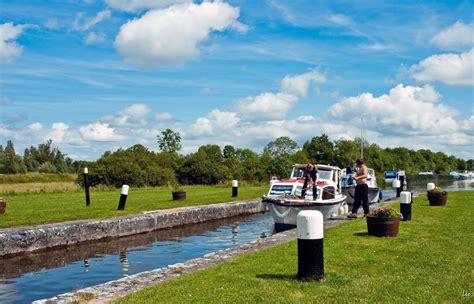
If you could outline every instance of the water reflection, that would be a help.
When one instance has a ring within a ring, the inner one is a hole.
[[[273,228],[273,220],[269,214],[258,214],[249,216],[218,220],[119,238],[109,239],[98,242],[92,242],[13,256],[0,259],[0,303],[23,303],[45,298],[73,290],[117,279],[126,276],[199,257],[211,252],[233,247],[272,234]]]

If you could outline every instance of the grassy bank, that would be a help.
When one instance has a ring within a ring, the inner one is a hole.
[[[449,192],[448,206],[444,207],[429,207],[425,197],[416,198],[413,208],[413,221],[401,223],[400,235],[396,238],[379,238],[367,236],[365,219],[360,219],[326,230],[324,247],[326,276],[324,282],[300,282],[296,279],[297,265],[297,250],[295,241],[257,252],[216,267],[188,275],[175,280],[151,287],[120,300],[120,303],[250,303],[258,302],[275,303],[361,302],[388,303],[400,303],[421,302],[425,303],[460,302],[472,303],[474,290],[472,253],[474,249],[472,238],[474,231],[473,211],[474,191]]]
[[[239,198],[231,198],[231,187],[217,186],[186,186],[188,200],[180,201],[171,201],[171,192],[167,187],[145,188],[130,188],[125,211],[116,211],[120,194],[120,189],[91,190],[91,206],[86,208],[84,191],[44,193],[22,193],[12,194],[4,193],[0,194],[7,202],[7,210],[5,214],[0,216],[0,228],[16,226],[48,223],[82,219],[98,219],[123,215],[139,213],[143,211],[225,202],[257,198],[268,191],[268,185],[248,185],[239,187]]]
[[[0,184],[7,184],[30,183],[43,183],[64,182],[74,182],[77,177],[77,174],[71,174],[63,173],[65,174],[53,173],[45,173],[29,172],[31,173],[19,174],[0,174]]]

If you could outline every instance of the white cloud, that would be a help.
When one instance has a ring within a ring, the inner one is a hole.
[[[39,122],[35,122],[35,123],[29,125],[28,128],[32,131],[38,131],[42,129],[43,127],[44,126],[40,123]]]
[[[206,40],[211,32],[216,31],[221,32],[229,28],[233,28],[239,31],[246,31],[247,27],[237,21],[240,9],[223,2],[204,2],[200,4],[187,3],[173,6],[166,9],[149,11],[144,15],[137,19],[132,20],[121,26],[120,30],[115,40],[115,46],[120,54],[131,64],[143,68],[148,68],[170,63],[181,63],[199,56],[198,43]]]
[[[6,63],[10,62],[15,58],[21,55],[22,51],[23,51],[23,47],[14,41],[20,36],[22,32],[26,25],[15,25],[11,22],[8,23],[0,24],[0,60]]]
[[[267,93],[262,93],[256,96],[250,96],[240,100],[236,101],[235,106],[237,111],[246,119],[276,119],[283,118],[294,106],[298,100],[296,96],[284,93],[273,93],[265,92]]]
[[[412,66],[410,69],[411,76],[418,81],[423,82],[441,81],[449,85],[458,86],[474,86],[474,48],[467,52],[459,54],[443,54],[430,56],[422,61],[418,64]]]
[[[390,90],[389,95],[385,94],[375,98],[371,93],[364,93],[358,96],[346,98],[342,101],[332,106],[329,111],[332,118],[343,121],[357,121],[362,115],[369,126],[376,126],[378,130],[385,133],[413,135],[428,134],[440,134],[452,132],[458,129],[458,124],[452,116],[458,115],[457,111],[441,104],[435,104],[440,95],[430,86],[421,87],[405,86],[401,84]]]
[[[350,24],[351,23],[351,19],[348,17],[344,15],[338,14],[332,14],[327,17],[328,21],[337,25],[344,26],[346,26]]]
[[[193,2],[190,0],[106,0],[106,3],[116,10],[120,10],[130,12],[135,12],[144,9],[150,9],[165,8],[176,4],[188,2]]]
[[[222,132],[227,132],[230,134],[236,126],[241,120],[235,112],[219,110],[220,109],[214,109],[205,117],[201,117],[197,119],[195,123],[191,126],[189,134],[191,136],[197,136],[218,134]]]
[[[111,11],[109,10],[104,10],[97,13],[96,16],[86,20],[81,24],[81,22],[84,16],[83,13],[81,13],[77,14],[73,24],[73,29],[79,31],[86,31],[88,30],[101,21],[111,17]]]
[[[172,115],[170,113],[166,112],[161,112],[163,113],[157,113],[155,116],[155,120],[158,121],[165,121],[170,120],[172,119]]]
[[[281,84],[281,92],[289,94],[299,97],[306,97],[307,95],[309,85],[311,81],[318,83],[324,83],[326,80],[325,76],[315,70],[299,75],[293,76],[286,76],[282,79]]]
[[[52,30],[56,30],[60,28],[61,27],[58,20],[56,19],[47,19],[49,20],[45,21],[43,25],[48,29]]]
[[[85,38],[85,40],[84,40],[87,45],[95,44],[99,44],[105,41],[106,40],[106,36],[105,33],[101,32],[90,32]]]
[[[440,32],[431,39],[431,43],[443,49],[449,50],[454,48],[468,46],[466,47],[470,47],[474,45],[474,23],[469,24],[467,25],[459,21]]]
[[[79,131],[83,139],[88,141],[111,142],[117,141],[121,141],[125,140],[125,136],[121,135],[115,133],[115,128],[110,127],[108,123],[93,123],[86,125],[79,128]]]
[[[146,115],[150,110],[146,104],[140,104],[134,104],[128,107],[123,110],[123,113],[128,116],[141,118],[142,117]]]

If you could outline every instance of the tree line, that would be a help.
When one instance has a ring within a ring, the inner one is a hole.
[[[33,146],[24,150],[23,156],[17,155],[12,141],[8,140],[5,148],[0,144],[0,173],[7,174],[11,174],[31,172],[52,173],[76,173],[78,166],[78,162],[74,161],[58,149],[52,146],[52,140],[48,140],[44,143],[39,144],[37,147]]]
[[[314,163],[335,165],[344,168],[353,160],[361,157],[361,145],[363,149],[363,157],[367,165],[379,173],[393,169],[404,169],[409,174],[416,174],[421,171],[432,170],[439,174],[446,174],[452,170],[474,170],[474,160],[465,160],[439,152],[433,152],[427,149],[416,151],[401,147],[395,148],[382,148],[359,138],[353,140],[343,139],[331,141],[327,135],[316,136],[304,143],[302,147],[289,137],[280,137],[268,143],[260,154],[246,148],[238,148],[228,144],[222,148],[217,145],[202,145],[196,152],[185,155],[178,153],[181,149],[181,135],[168,128],[157,136],[158,152],[154,152],[139,144],[126,149],[105,152],[98,160],[90,162],[82,161],[73,161],[57,149],[51,147],[51,141],[26,149],[22,158],[14,153],[13,144],[10,140],[4,150],[0,145],[0,173],[18,173],[34,171],[45,172],[79,172],[78,182],[81,182],[81,168],[88,166],[91,185],[105,184],[119,187],[125,183],[135,187],[186,184],[214,184],[225,183],[233,179],[255,182],[266,181],[273,176],[289,177],[293,163]]]

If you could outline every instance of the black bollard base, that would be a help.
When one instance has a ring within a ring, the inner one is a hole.
[[[122,194],[121,194],[118,207],[117,211],[118,210],[124,210],[126,202],[127,196],[128,195]]]
[[[298,239],[298,280],[320,280],[324,279],[324,269],[323,246],[323,239]]]
[[[412,204],[400,204],[400,213],[401,213],[403,217],[402,220],[405,221],[410,221],[411,219]]]
[[[238,187],[232,187],[232,197],[237,197],[238,195]]]

